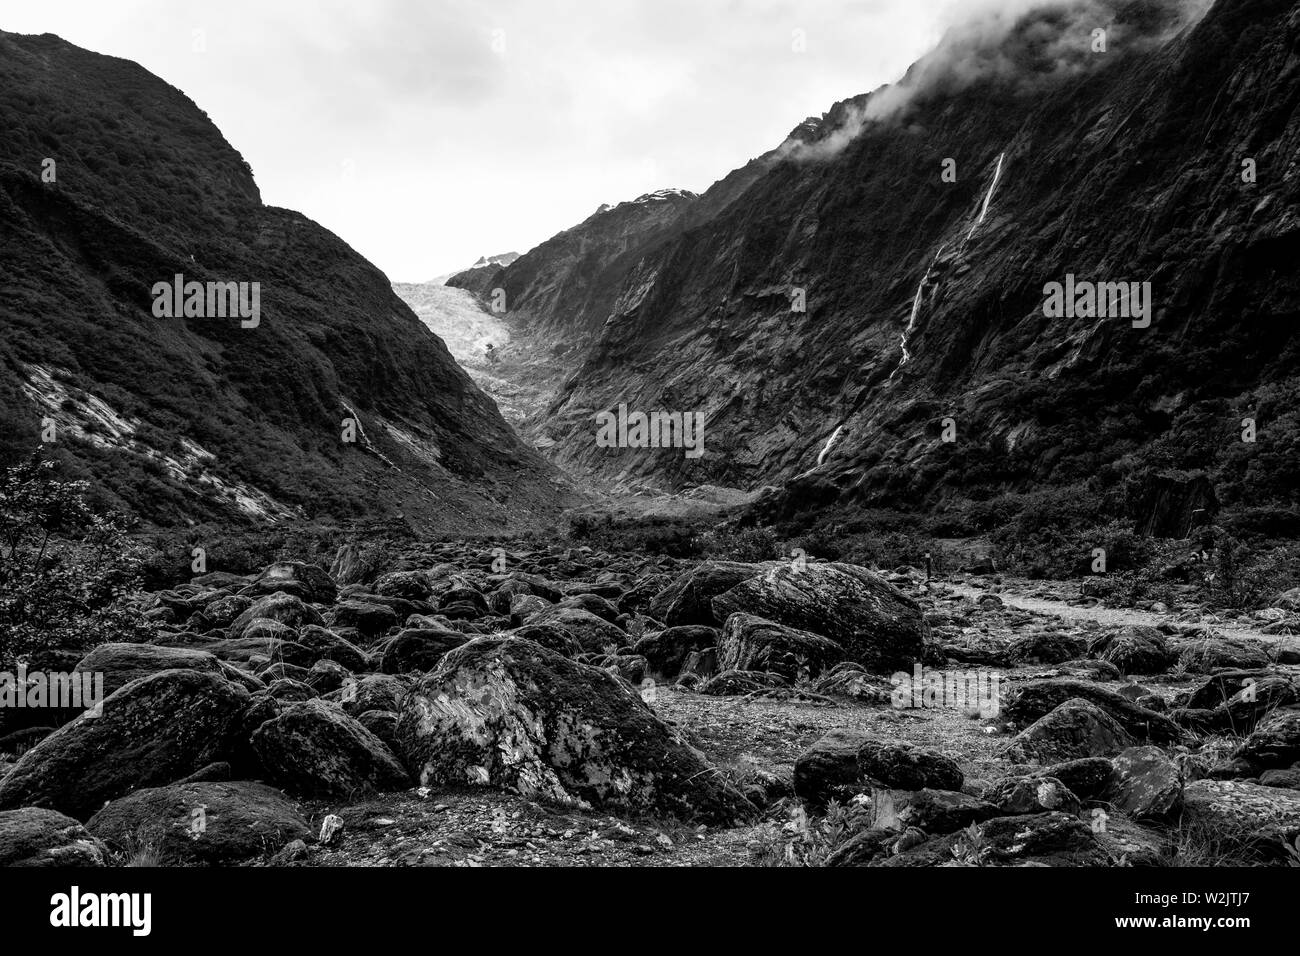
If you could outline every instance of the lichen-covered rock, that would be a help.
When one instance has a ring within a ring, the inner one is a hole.
[[[107,856],[104,846],[78,822],[54,810],[30,807],[0,812],[0,867],[103,867]]]
[[[727,617],[716,618],[712,602],[714,598],[743,582],[764,573],[776,565],[733,562],[709,562],[686,571],[650,601],[648,608],[649,615],[670,627],[696,625],[719,627]]]
[[[1155,747],[1146,746],[1124,750],[1112,761],[1114,769],[1107,801],[1116,808],[1137,820],[1162,820],[1174,815],[1182,806],[1184,779],[1178,768],[1163,751]]]
[[[1181,742],[1186,736],[1183,730],[1168,717],[1142,708],[1115,692],[1091,683],[1077,680],[1056,678],[1029,682],[1019,686],[1008,695],[1002,706],[1002,717],[1022,726],[1026,726],[1040,719],[1070,699],[1079,698],[1087,701],[1104,711],[1124,728],[1128,734],[1139,740],[1163,744]]]
[[[165,865],[227,864],[275,852],[294,839],[309,839],[312,833],[304,817],[280,790],[258,783],[241,781],[233,782],[195,782],[141,790],[110,802],[87,822],[86,829],[118,853],[150,845]]]
[[[272,594],[276,592],[283,592],[308,602],[326,604],[334,603],[337,593],[337,586],[331,575],[319,566],[297,562],[281,562],[268,567],[242,592],[249,595]]]
[[[1203,826],[1207,832],[1225,835],[1248,833],[1271,828],[1287,833],[1300,832],[1300,792],[1242,781],[1205,779],[1188,783],[1184,791],[1183,814],[1182,819],[1184,826]]]
[[[960,790],[964,779],[962,772],[952,759],[938,752],[902,743],[884,741],[855,731],[835,730],[823,736],[797,759],[794,768],[794,788],[797,795],[815,809],[832,799],[844,802],[879,785],[898,790]]]
[[[621,628],[582,608],[554,606],[531,618],[528,623],[533,625],[550,624],[558,625],[574,637],[586,653],[603,653],[610,646],[619,648],[628,642],[628,635]]]
[[[423,673],[434,669],[445,654],[471,639],[466,635],[455,631],[424,628],[403,630],[385,650],[381,661],[380,670],[385,674]]]
[[[1258,642],[1217,637],[1206,637],[1180,642],[1175,648],[1180,665],[1189,672],[1200,674],[1212,674],[1225,669],[1245,670],[1265,668],[1271,663],[1267,649]]]
[[[262,766],[274,782],[289,792],[305,796],[346,798],[360,793],[394,791],[409,788],[409,776],[386,744],[340,708],[318,699],[284,706],[276,717],[261,724],[252,736],[252,748]]]
[[[608,672],[569,660],[530,641],[499,637],[478,639],[449,653],[404,699],[399,713],[398,738],[404,757],[422,785],[493,785],[573,805],[662,814],[713,822],[733,822],[752,814],[752,805],[673,729],[656,717],[634,690]]]
[[[1078,796],[1060,780],[1049,775],[1004,779],[984,794],[985,799],[996,806],[1000,815],[1034,814],[1049,811],[1058,811],[1077,815],[1082,809],[1082,803]]]
[[[286,593],[275,593],[255,601],[251,606],[232,622],[227,631],[229,638],[240,638],[254,636],[248,633],[251,627],[258,621],[272,621],[295,629],[307,625],[320,625],[322,621],[320,614],[308,605],[299,597]]]
[[[1129,625],[1094,642],[1088,650],[1100,659],[1115,665],[1122,674],[1155,674],[1168,670],[1177,656],[1170,649],[1164,635],[1153,627],[1142,625]]]
[[[1037,760],[1046,763],[1114,754],[1134,744],[1134,739],[1109,714],[1087,700],[1076,698],[1066,701],[1019,733],[1007,750],[1007,754],[1015,759]]]
[[[743,613],[826,637],[841,645],[847,657],[882,675],[909,668],[923,659],[930,630],[918,605],[876,573],[848,564],[813,564],[801,569],[783,565],[747,580],[712,599],[714,616],[724,621],[734,613]]]
[[[814,678],[844,660],[845,650],[832,640],[819,635],[778,624],[748,614],[736,613],[727,618],[718,646],[719,666],[725,670],[759,671],[778,674],[793,682],[802,674]]]
[[[1247,760],[1263,769],[1285,769],[1300,760],[1300,708],[1290,708],[1276,711],[1261,721],[1235,754],[1237,758]]]
[[[229,744],[229,736],[250,701],[247,690],[216,675],[188,669],[158,673],[127,684],[104,701],[101,716],[84,715],[55,732],[27,752],[0,784],[0,809],[30,806],[47,807],[83,820],[91,816],[104,802],[138,788],[170,784],[219,759]]]
[[[635,642],[633,649],[635,653],[646,658],[650,674],[656,678],[669,680],[678,676],[692,652],[706,650],[717,646],[722,633],[716,628],[703,625],[674,626],[659,632],[647,634]]]
[[[164,647],[149,644],[111,643],[95,647],[77,666],[74,673],[103,674],[103,692],[105,696],[112,694],[134,680],[167,670],[193,670],[209,673],[221,673],[220,663],[214,655],[205,651]]]

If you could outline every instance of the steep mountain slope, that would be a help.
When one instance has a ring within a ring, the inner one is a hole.
[[[0,456],[7,462],[40,446],[44,424],[55,426],[45,452],[62,458],[110,503],[164,524],[208,519],[353,516],[397,512],[424,527],[490,528],[528,519],[555,506],[557,474],[517,438],[448,352],[397,297],[385,277],[338,238],[297,213],[264,206],[247,164],[189,98],[134,63],[94,54],[51,36],[0,36],[0,282]],[[261,318],[155,318],[154,285],[180,274],[190,281],[259,283]]]
[[[1016,20],[984,21],[952,34],[897,85],[839,104],[818,123],[809,123],[722,202],[706,193],[659,243],[638,246],[610,272],[583,275],[583,287],[603,289],[600,301],[567,303],[525,292],[509,304],[537,328],[601,329],[539,427],[554,440],[553,459],[615,481],[786,487],[770,504],[773,513],[830,502],[916,504],[1091,481],[1112,485],[1157,468],[1209,468],[1226,501],[1258,505],[1291,499],[1300,483],[1296,317],[1300,290],[1296,150],[1300,135],[1300,8],[1288,0],[1219,0],[1215,3],[1053,2]],[[704,413],[707,454],[694,460],[676,449],[598,448],[594,415],[625,402],[634,409]],[[1095,282],[1151,282],[1155,308],[1149,329],[1120,318],[1044,316],[1045,287],[1068,276]],[[1246,417],[1259,423],[1256,443],[1240,440]],[[1245,159],[1253,159],[1258,181],[1243,182]],[[944,181],[945,159],[955,160],[956,182]],[[791,308],[799,289],[806,295],[806,313]],[[1105,53],[1094,47],[1099,28],[1107,29]]]

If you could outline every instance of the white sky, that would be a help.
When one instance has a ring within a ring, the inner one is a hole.
[[[481,255],[527,250],[607,204],[670,186],[701,191],[731,170],[775,146],[806,116],[823,114],[834,102],[895,80],[938,39],[952,15],[970,0],[215,0],[0,0],[0,30],[56,34],[90,50],[135,60],[192,97],[251,164],[266,202],[300,211],[338,234],[396,281],[421,281],[468,266]],[[795,29],[806,34],[806,53],[792,50]],[[195,52],[195,31],[202,30],[207,51]]]

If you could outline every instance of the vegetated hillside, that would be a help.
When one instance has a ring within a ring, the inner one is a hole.
[[[537,517],[556,505],[556,472],[520,441],[448,353],[394,293],[383,274],[328,231],[295,212],[264,206],[247,164],[189,98],[134,63],[90,53],[52,36],[0,35],[0,276],[0,459],[8,462],[39,448],[66,461],[65,473],[86,476],[106,502],[163,525],[204,520],[361,517],[400,512],[417,526],[491,529]],[[246,329],[237,318],[155,318],[151,289],[178,274],[190,281],[260,282],[260,325]],[[56,442],[41,446],[42,421],[54,420]],[[356,442],[342,441],[347,418],[357,419]],[[43,181],[47,158],[54,161],[55,181]]]
[[[896,86],[839,104],[818,123],[802,125],[774,159],[709,191],[662,238],[622,251],[597,273],[562,270],[548,286],[602,290],[589,301],[517,293],[508,304],[533,327],[601,330],[538,427],[554,441],[553,459],[612,480],[652,479],[668,486],[783,484],[788,493],[769,502],[772,515],[815,506],[882,504],[940,508],[948,501],[1088,483],[1102,495],[1162,468],[1208,468],[1225,504],[1255,506],[1293,500],[1300,478],[1296,319],[1299,288],[1295,150],[1300,143],[1300,7],[1281,0],[1220,0],[1198,21],[1204,3],[1055,3],[1020,19],[955,31]],[[593,415],[625,401],[634,408],[706,412],[706,455],[693,461],[675,450],[600,449],[592,443]],[[1147,330],[1118,318],[1044,318],[1044,285],[1072,273],[1082,280],[1152,282],[1156,312]],[[1108,28],[1107,52],[1092,52],[1093,29]],[[1256,444],[1240,441],[1247,416],[1259,422]],[[544,246],[502,274],[508,285]],[[1257,183],[1242,182],[1245,158],[1256,161]],[[807,312],[791,310],[795,289],[806,290]],[[956,160],[957,182],[941,179],[948,158]],[[944,419],[953,419],[957,441],[943,442]]]

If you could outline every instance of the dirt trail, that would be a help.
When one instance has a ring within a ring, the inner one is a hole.
[[[1107,626],[1143,625],[1154,626],[1175,621],[1175,615],[1133,609],[1098,606],[1079,606],[1060,601],[1038,598],[1006,591],[996,591],[955,583],[943,583],[939,585],[958,595],[974,599],[987,594],[996,595],[1008,606],[1027,611],[1055,616],[1068,621],[1091,621]],[[1265,634],[1260,630],[1228,622],[1217,622],[1204,625],[1228,637],[1255,639],[1266,643],[1300,647],[1300,637]]]

